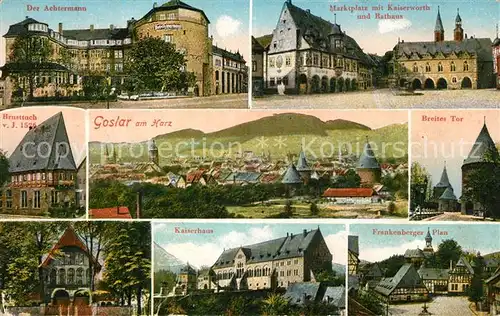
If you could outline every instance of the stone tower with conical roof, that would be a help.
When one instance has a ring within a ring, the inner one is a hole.
[[[457,15],[455,20],[454,39],[454,40],[459,42],[463,41],[464,37],[464,31],[462,27],[462,21],[461,17],[459,13],[459,9],[457,7]]]
[[[361,179],[361,185],[364,187],[371,187],[375,184],[380,182],[381,178],[381,169],[380,165],[377,160],[367,137],[364,148],[359,160],[356,170],[357,173]]]
[[[306,183],[310,180],[311,174],[311,169],[307,161],[304,151],[301,151],[299,155],[297,163],[296,168],[299,173],[301,177]]]
[[[433,191],[433,195],[432,199],[434,202],[438,201],[441,196],[445,191],[447,188],[452,187],[449,181],[448,174],[447,175],[446,161],[441,175],[440,181],[434,186]]]
[[[451,186],[446,188],[442,195],[438,198],[438,210],[441,212],[453,212],[457,211],[457,199],[455,195],[452,187]]]
[[[462,187],[461,210],[462,214],[472,214],[476,211],[481,211],[483,208],[480,203],[466,198],[465,194],[469,189],[468,178],[475,172],[484,166],[493,165],[493,161],[497,161],[499,158],[499,154],[495,144],[489,132],[485,121],[483,126],[469,154],[462,164]]]
[[[438,5],[438,10],[435,27],[434,32],[434,38],[435,42],[440,42],[444,41],[444,29],[440,13],[440,9]]]

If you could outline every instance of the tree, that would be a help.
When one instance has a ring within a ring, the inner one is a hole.
[[[360,186],[361,180],[361,179],[354,169],[349,169],[344,175],[338,176],[336,180],[334,182],[333,187],[338,188],[356,188]]]
[[[5,154],[1,149],[0,151],[0,187],[1,187],[10,179],[9,168],[9,161]]]
[[[48,66],[53,51],[52,46],[48,38],[36,36],[28,32],[27,34],[16,37],[11,49],[9,57],[9,73],[18,79],[19,77],[23,77],[27,79],[28,87],[28,99],[32,101],[35,88],[37,84],[37,76],[40,76],[42,72],[50,70]]]
[[[174,45],[159,38],[148,37],[133,44],[125,59],[125,71],[131,78],[136,86],[135,90],[139,91],[143,90],[148,91],[179,91],[193,85],[195,78],[194,74],[185,71],[186,64],[186,60],[184,55],[176,50]]]
[[[310,208],[310,212],[312,216],[317,216],[319,213],[319,209],[316,203],[312,202],[314,203],[311,203]]]
[[[292,201],[289,199],[287,199],[284,206],[283,211],[284,214],[290,217],[293,215],[294,210],[292,205]]]
[[[459,260],[461,255],[463,254],[461,246],[453,239],[448,239],[443,241],[439,244],[438,249],[436,253],[437,261],[441,268],[445,268],[449,267],[450,260],[451,261],[456,263]]]
[[[282,296],[276,293],[271,293],[262,303],[262,314],[268,316],[281,315],[285,315],[287,310],[288,304],[287,300]]]
[[[484,299],[483,280],[483,276],[485,264],[484,258],[479,253],[473,259],[473,263],[474,274],[472,278],[471,285],[468,291],[469,300],[476,304]]]
[[[394,214],[397,208],[396,209],[396,205],[395,203],[391,201],[388,205],[387,208],[388,213],[392,215],[393,214]]]
[[[466,188],[463,194],[466,200],[476,201],[479,202],[484,209],[484,217],[487,214],[494,218],[500,218],[500,156],[499,156],[496,148],[491,148],[491,150],[485,153],[485,163],[478,164],[474,169],[467,177],[467,183]]]
[[[169,291],[174,287],[176,279],[176,274],[170,271],[164,270],[159,270],[161,271],[154,272],[154,293],[160,293],[160,292],[163,287],[163,290],[168,292]]]

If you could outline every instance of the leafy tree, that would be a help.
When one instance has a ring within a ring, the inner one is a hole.
[[[345,174],[337,177],[334,182],[333,185],[334,188],[355,188],[359,187],[361,183],[361,179],[354,169],[349,169]]]
[[[9,161],[5,154],[1,149],[0,152],[0,187],[1,187],[8,181],[10,177],[9,170]]]
[[[403,255],[394,255],[384,260],[379,263],[379,265],[384,274],[385,277],[393,277],[406,262],[406,261]]]
[[[449,261],[457,262],[462,254],[462,249],[460,245],[456,241],[452,239],[448,239],[443,241],[439,244],[438,249],[436,253],[437,260],[441,268],[445,268],[449,267]]]
[[[491,148],[491,150],[486,152],[484,158],[487,163],[478,164],[472,172],[468,176],[466,190],[462,193],[466,199],[479,202],[485,210],[484,217],[487,214],[494,218],[500,218],[500,156],[498,153],[496,148]]]
[[[388,206],[387,205],[387,210],[389,214],[394,214],[396,210],[396,204],[394,202],[390,202]]]
[[[483,281],[485,262],[484,258],[478,252],[478,255],[474,257],[473,262],[474,275],[473,275],[470,288],[468,289],[468,293],[469,300],[477,304],[479,302],[483,300],[484,298]]]
[[[11,49],[9,57],[9,64],[13,64],[13,69],[10,69],[11,75],[18,78],[23,77],[27,78],[28,88],[28,99],[32,101],[35,88],[38,84],[36,78],[43,72],[47,71],[47,63],[50,62],[53,51],[52,46],[48,38],[46,38],[27,33],[27,34],[16,37]]]
[[[281,315],[285,315],[288,307],[288,303],[286,299],[281,295],[276,293],[271,293],[262,303],[262,314],[268,316]]]
[[[194,74],[185,71],[186,64],[186,60],[184,55],[176,50],[174,45],[159,38],[148,37],[133,44],[127,55],[125,62],[125,71],[131,78],[136,86],[135,90],[158,91],[179,91],[193,85],[195,78]]]
[[[317,216],[319,213],[319,209],[316,203],[312,202],[314,203],[311,203],[310,208],[310,212],[312,216]]]
[[[283,211],[285,215],[292,216],[294,211],[292,204],[292,201],[289,199],[287,199],[285,203]]]
[[[154,273],[154,293],[160,293],[162,287],[165,291],[169,291],[174,287],[176,279],[176,274],[170,271],[165,270],[161,270]]]

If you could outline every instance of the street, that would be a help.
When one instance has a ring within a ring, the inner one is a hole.
[[[439,296],[434,298],[432,302],[427,302],[428,311],[431,315],[448,316],[454,316],[458,315],[463,316],[470,315],[474,315],[469,308],[469,303],[466,297],[457,297]],[[422,311],[423,303],[410,303],[412,304],[391,305],[389,308],[389,315],[417,315]]]
[[[254,98],[252,102],[252,108],[344,108],[348,109],[371,108],[395,109],[418,108],[496,108],[500,107],[500,90],[493,89],[479,90],[433,90],[415,91],[423,95],[409,95],[405,96],[397,95],[392,91],[388,89],[380,89],[378,90],[328,94],[298,95],[289,95],[281,96],[275,95],[258,98]]]

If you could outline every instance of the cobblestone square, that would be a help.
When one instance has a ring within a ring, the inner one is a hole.
[[[427,303],[428,310],[432,315],[447,316],[458,316],[475,315],[469,308],[470,303],[466,297],[455,297],[439,296],[434,298],[431,302]],[[417,315],[422,311],[423,303],[411,303],[413,304],[391,305],[389,308],[389,315]]]

